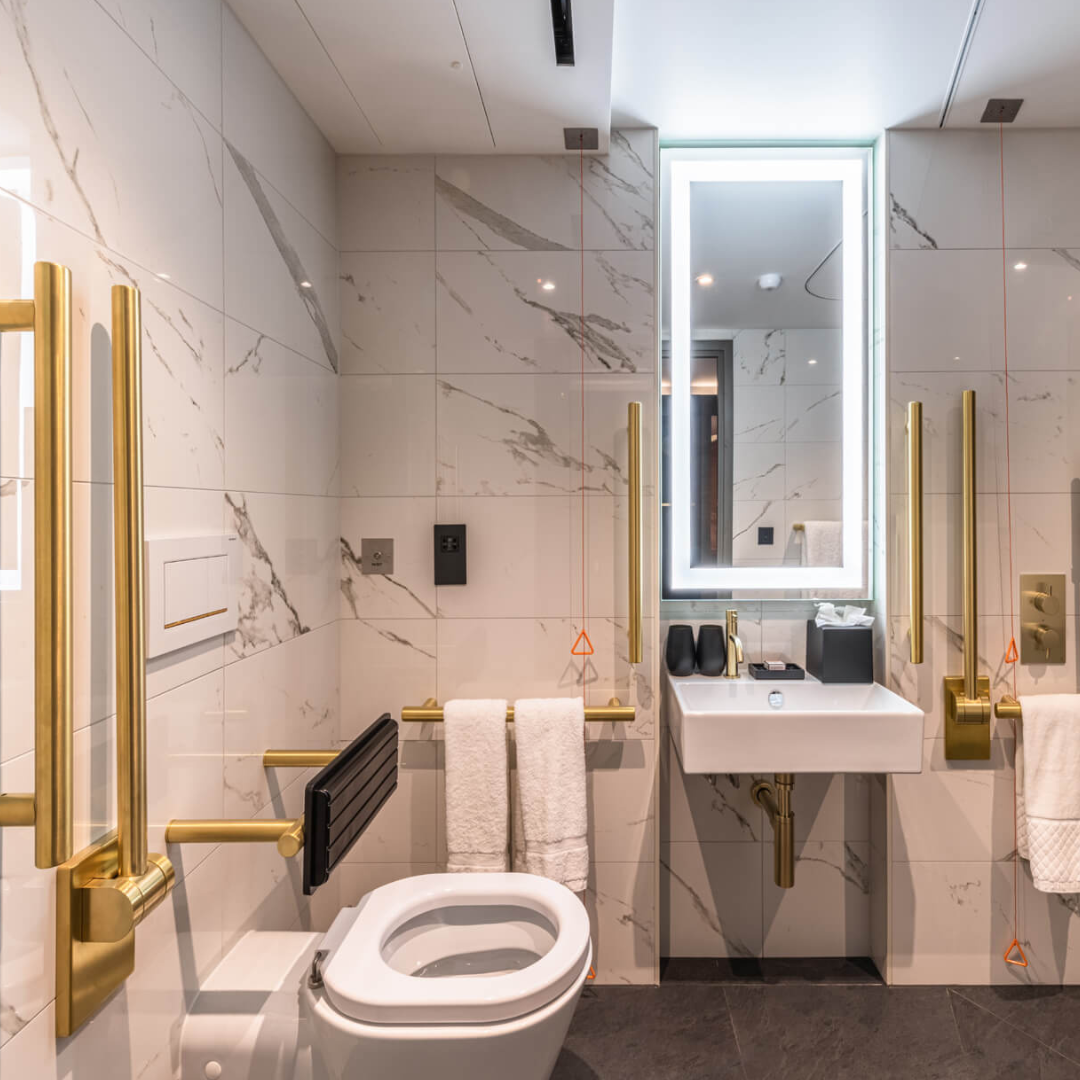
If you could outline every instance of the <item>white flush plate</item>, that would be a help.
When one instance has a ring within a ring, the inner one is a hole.
[[[237,629],[237,597],[240,575],[240,543],[235,535],[199,537],[153,540],[146,542],[146,582],[148,615],[147,656],[152,658]]]

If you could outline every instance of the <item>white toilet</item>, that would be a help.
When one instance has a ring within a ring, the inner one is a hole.
[[[342,909],[326,935],[253,933],[240,942],[210,978],[183,1027],[182,1080],[257,1076],[282,1080],[432,1080],[547,1080],[553,1070],[592,960],[588,915],[577,897],[561,885],[539,876],[508,874],[431,874],[404,879],[369,892],[355,907]],[[266,997],[253,998],[256,981]]]

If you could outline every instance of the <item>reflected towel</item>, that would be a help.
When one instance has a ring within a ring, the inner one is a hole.
[[[842,523],[838,521],[805,521],[804,563],[808,566],[837,567],[842,566]]]

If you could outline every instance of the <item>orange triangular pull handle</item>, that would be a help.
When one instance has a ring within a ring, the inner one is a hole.
[[[571,650],[571,654],[577,656],[588,656],[594,654],[594,648],[584,628],[578,636]]]
[[[1011,638],[1011,639],[1005,655],[1005,662],[1010,664],[1018,662],[1018,652],[1015,637]]]
[[[594,965],[590,965],[590,969],[586,980],[594,980],[596,977],[596,973]]]
[[[1004,954],[1004,959],[1006,963],[1025,968],[1028,966],[1028,961],[1024,952],[1018,940],[1015,937]],[[1017,954],[1017,958],[1012,958],[1013,951]]]

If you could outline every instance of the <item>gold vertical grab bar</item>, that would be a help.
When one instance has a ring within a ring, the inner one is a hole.
[[[147,853],[146,718],[140,297],[137,288],[118,284],[112,288],[112,332],[114,516],[117,676],[117,829],[63,863],[57,874],[56,1033],[63,1038],[77,1030],[135,969],[135,927],[166,899],[176,880],[172,864],[165,856]]]
[[[70,857],[73,843],[72,760],[73,731],[72,614],[71,363],[71,270],[55,263],[37,262],[34,268],[34,300],[0,301],[0,331],[32,331],[34,338],[35,430],[34,436],[35,602],[35,793],[0,795],[0,825],[34,825],[36,867],[52,868]]]
[[[945,712],[945,758],[952,760],[987,760],[990,756],[990,695],[989,676],[978,676],[976,501],[976,396],[974,390],[964,390],[962,403],[963,423],[962,493],[963,529],[963,676],[944,678]]]
[[[642,442],[642,402],[630,402],[628,406],[628,471],[629,493],[628,558],[629,599],[628,608],[628,631],[629,663],[635,664],[641,663],[643,658],[643,637],[642,614],[644,602],[643,569],[643,522],[642,513],[643,491]]]
[[[907,460],[909,579],[910,658],[911,664],[922,664],[924,656],[923,613],[924,580],[923,561],[923,501],[922,402],[910,401],[907,407]]]

